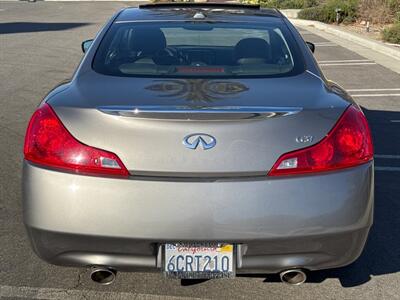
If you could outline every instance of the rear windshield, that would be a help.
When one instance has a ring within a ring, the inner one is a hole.
[[[182,77],[198,76],[203,77],[277,77],[295,75],[304,71],[304,65],[297,46],[284,23],[274,24],[191,22],[138,23],[136,22],[114,23],[101,42],[93,62],[94,71],[107,75],[118,76]]]

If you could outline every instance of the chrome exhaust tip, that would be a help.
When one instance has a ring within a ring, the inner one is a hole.
[[[110,268],[100,267],[93,267],[91,271],[90,276],[91,280],[99,284],[104,285],[108,285],[114,282],[114,281],[116,277],[116,271]]]
[[[282,282],[292,285],[298,285],[302,284],[306,281],[307,277],[306,273],[303,270],[299,269],[291,269],[282,272],[279,274]]]

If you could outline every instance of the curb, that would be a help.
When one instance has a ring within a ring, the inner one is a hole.
[[[400,48],[398,49],[388,46],[380,42],[371,40],[360,36],[356,34],[347,32],[339,29],[331,25],[316,21],[296,19],[290,19],[290,21],[293,25],[306,26],[310,26],[315,28],[337,36],[343,39],[353,42],[370,49],[381,53],[391,57],[395,59],[400,60]]]

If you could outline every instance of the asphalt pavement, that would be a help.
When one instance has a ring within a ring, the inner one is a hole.
[[[28,120],[36,106],[51,88],[61,81],[71,76],[82,56],[80,42],[93,37],[102,25],[118,8],[138,4],[125,2],[0,2],[0,298],[103,299],[178,299],[182,297],[232,299],[400,299],[400,126],[400,75],[376,63],[373,59],[364,57],[327,39],[304,28],[299,29],[306,40],[316,43],[316,56],[327,78],[337,82],[348,90],[363,108],[372,128],[374,138],[376,158],[375,222],[366,247],[361,257],[348,267],[311,273],[308,282],[298,287],[289,286],[279,282],[276,275],[238,277],[232,280],[216,280],[201,282],[192,282],[166,279],[160,274],[136,273],[119,273],[116,282],[109,286],[100,286],[89,281],[87,269],[67,268],[49,265],[33,255],[22,222],[21,192],[20,187],[23,139]],[[400,64],[394,59],[392,64]]]

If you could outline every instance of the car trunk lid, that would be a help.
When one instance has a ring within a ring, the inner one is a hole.
[[[306,72],[301,75],[287,78],[228,80],[119,78],[100,75],[83,76],[72,82],[70,88],[57,95],[49,101],[66,127],[77,139],[86,144],[116,153],[133,175],[148,176],[205,177],[231,177],[265,175],[282,154],[317,143],[327,134],[347,106],[347,102],[333,92],[329,91],[321,80]],[[205,148],[212,140],[216,141],[214,147]]]

